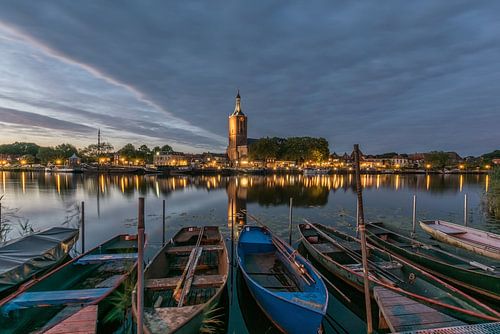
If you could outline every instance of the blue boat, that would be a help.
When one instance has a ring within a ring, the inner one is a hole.
[[[296,334],[318,333],[328,305],[328,292],[319,274],[307,260],[301,256],[292,248],[275,236],[265,227],[253,226],[245,226],[241,232],[238,243],[238,263],[249,290],[259,306],[277,328],[286,333]]]

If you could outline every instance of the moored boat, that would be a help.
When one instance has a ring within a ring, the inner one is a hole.
[[[500,266],[492,264],[480,262],[463,258],[445,251],[437,246],[423,243],[414,239],[403,236],[382,223],[366,224],[367,237],[371,243],[392,253],[403,257],[415,265],[451,283],[475,292],[494,301],[496,305],[500,305]]]
[[[61,263],[66,257],[78,238],[78,229],[59,227],[55,227],[6,242],[0,244],[0,297],[5,295],[10,291],[20,284],[27,281],[33,277]]]
[[[438,220],[434,220],[430,221],[420,221],[420,225],[422,229],[436,239],[454,246],[462,248],[480,255],[492,258],[496,260],[500,260],[500,235],[444,221]]]
[[[369,255],[368,260],[370,272],[369,278],[371,293],[375,286],[380,286],[429,306],[454,318],[469,323],[473,323],[500,320],[500,314],[495,310],[436,277],[412,265],[400,257],[388,253],[376,247],[369,245]],[[359,240],[333,228],[319,224],[300,224],[299,229],[303,245],[314,258],[329,271],[345,282],[363,292],[363,278],[360,252],[361,248]]]
[[[119,298],[121,291],[126,283],[135,278],[132,274],[136,268],[137,262],[137,236],[125,235],[120,235],[79,256],[39,278],[20,287],[17,292],[12,294],[0,301],[0,327],[2,333],[42,333],[49,332],[70,318],[79,314],[85,315],[79,325],[97,328],[104,327],[108,324],[105,318],[110,310],[116,308],[115,299]]]
[[[328,304],[328,292],[319,274],[308,261],[277,237],[273,236],[267,228],[255,226],[245,226],[242,230],[239,238],[237,251],[238,257],[238,263],[249,290],[259,306],[271,321],[282,331],[286,333],[317,333],[320,329],[322,320]]]
[[[162,333],[199,333],[205,318],[213,316],[227,282],[229,263],[227,252],[223,238],[217,226],[206,226],[204,227],[190,227],[182,228],[155,256],[145,270],[144,305],[143,329],[145,334]],[[134,319],[137,319],[137,306],[136,291],[132,297],[132,307]]]

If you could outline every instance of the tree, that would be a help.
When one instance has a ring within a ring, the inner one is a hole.
[[[6,144],[0,145],[0,154],[19,155],[17,156],[26,155],[31,155],[35,156],[38,152],[38,150],[40,146],[34,143],[20,142],[16,142],[11,144]]]
[[[173,150],[171,146],[167,144],[161,147],[161,150],[162,154],[169,154],[173,152]]]
[[[152,153],[150,149],[149,149],[147,145],[142,145],[137,149],[138,157],[149,163],[153,162],[152,161]]]
[[[78,151],[76,147],[70,144],[63,143],[55,147],[55,149],[60,158],[68,158],[77,153]]]
[[[449,165],[450,161],[450,157],[448,153],[447,152],[439,151],[433,151],[429,153],[428,153],[426,157],[426,162],[427,164],[431,164],[431,166],[443,170]]]
[[[280,138],[275,138],[277,137],[272,138],[266,137],[267,138],[262,138],[256,141],[249,146],[249,157],[253,160],[259,160],[276,159],[279,157],[280,143]]]
[[[102,142],[104,143],[101,143],[100,147],[96,144],[91,144],[79,151],[79,155],[88,161],[97,161],[98,157],[99,154],[104,155],[108,155],[114,152],[114,146],[107,142]]]
[[[47,163],[52,162],[57,159],[59,158],[58,155],[58,151],[57,151],[52,147],[40,147],[36,155],[37,159],[38,159],[43,163]]]
[[[128,143],[118,151],[118,153],[121,157],[125,157],[128,160],[132,160],[138,157],[138,155],[134,145],[130,143]]]

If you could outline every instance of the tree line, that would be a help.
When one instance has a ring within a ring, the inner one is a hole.
[[[81,149],[77,149],[74,145],[65,143],[55,146],[40,146],[34,143],[22,142],[17,142],[10,144],[4,144],[0,145],[0,154],[12,155],[19,158],[29,164],[40,162],[44,164],[51,162],[55,162],[59,160],[63,161],[75,154],[81,158],[83,162],[97,162],[100,157],[111,157],[115,152],[115,148],[109,142],[104,142],[99,145],[93,144],[87,146]],[[141,162],[152,163],[154,155],[159,152],[165,155],[174,151],[170,145],[157,146],[150,148],[146,145],[142,145],[137,148],[132,144],[128,143],[116,152],[120,157],[128,161],[140,160]]]
[[[328,160],[330,152],[328,142],[325,138],[301,137],[277,138],[279,137],[265,137],[257,140],[249,145],[249,157],[253,160],[270,160],[268,159],[302,162],[310,160],[316,162]]]

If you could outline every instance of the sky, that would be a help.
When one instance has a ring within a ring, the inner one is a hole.
[[[237,88],[241,91],[243,112],[248,116],[249,137],[313,136],[327,138],[332,152],[351,152],[353,143],[359,143],[362,151],[367,153],[402,152],[412,153],[433,150],[457,151],[460,155],[477,155],[500,148],[500,1],[389,1],[186,1],[96,1],[47,1],[5,0],[0,2],[0,144],[26,140],[49,146],[68,141],[80,147],[96,142],[99,127],[103,138],[118,148],[129,142],[151,146],[169,144],[177,150],[193,152],[224,151],[227,144],[228,115],[233,111]]]

